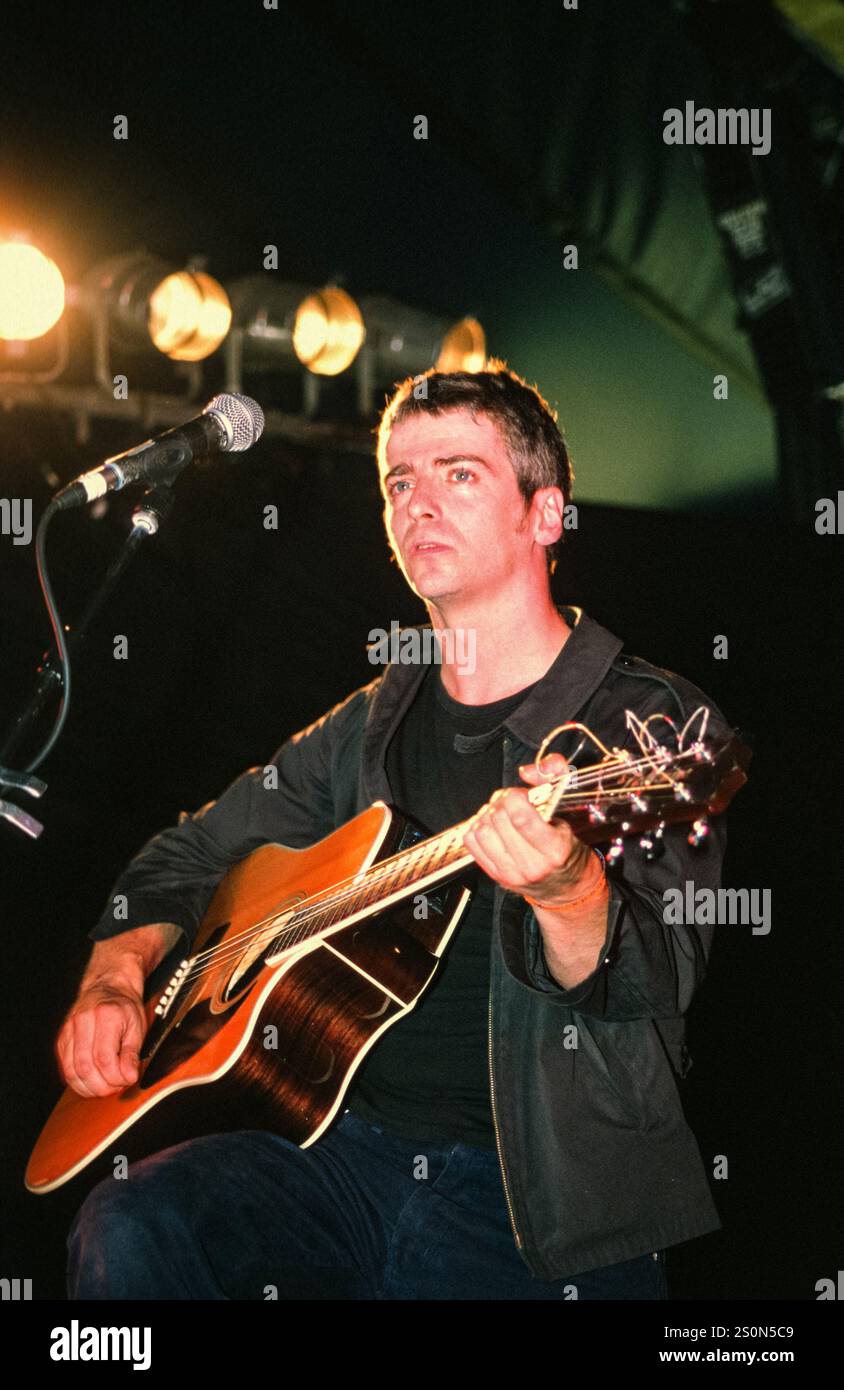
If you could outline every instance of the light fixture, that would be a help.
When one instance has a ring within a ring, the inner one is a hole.
[[[151,342],[162,354],[175,361],[197,362],[211,355],[225,339],[231,323],[231,307],[226,291],[212,276],[193,266],[181,269],[142,250],[110,259],[97,267],[85,278],[83,299],[95,313],[106,314],[108,337],[120,346],[139,349]]]
[[[65,304],[65,289],[63,277],[56,263],[35,247],[22,240],[10,240],[0,243],[0,338],[12,341],[30,341],[44,336],[60,320]]]
[[[473,317],[465,317],[451,327],[443,339],[435,365],[438,371],[449,373],[459,371],[470,372],[479,372],[483,370],[486,362],[486,343],[484,331],[478,320]]]
[[[359,360],[359,409],[366,415],[373,409],[375,391],[380,388],[389,388],[399,379],[434,368],[444,372],[462,371],[473,372],[482,370],[486,361],[486,343],[484,331],[477,319],[470,317],[455,321],[407,306],[389,297],[372,295],[361,298],[360,302],[366,328],[366,341]]]
[[[241,278],[228,286],[243,367],[269,368],[275,365],[283,368],[301,364],[317,376],[334,376],[340,374],[352,363],[364,340],[364,326],[359,307],[346,291],[333,284],[316,291],[310,286],[259,275]]]
[[[200,361],[217,349],[227,335],[231,322],[231,307],[226,292],[218,282],[204,272],[183,270],[167,275],[151,293],[149,308],[149,333],[155,346],[174,361]]]
[[[355,358],[364,340],[365,330],[360,310],[354,300],[342,289],[336,286],[330,286],[308,296],[298,307],[294,326],[293,344],[297,357],[311,371],[319,375],[334,376],[345,370]]]

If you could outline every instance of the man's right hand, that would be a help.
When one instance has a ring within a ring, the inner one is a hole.
[[[112,985],[102,982],[81,991],[63,1024],[56,1043],[56,1051],[63,1078],[72,1089],[84,1097],[112,1095],[135,1082],[139,1074],[139,1052],[146,1030],[146,1016],[142,993],[127,984]]]
[[[96,943],[76,999],[59,1032],[55,1049],[62,1077],[68,1086],[84,1097],[101,1097],[115,1094],[137,1081],[139,1073],[139,1052],[146,1030],[146,1009],[144,1003],[144,981],[181,937],[180,928],[173,923],[155,923],[136,928]]]

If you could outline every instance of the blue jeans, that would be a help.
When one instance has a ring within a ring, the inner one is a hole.
[[[515,1248],[496,1153],[462,1144],[433,1144],[399,1138],[347,1112],[308,1150],[260,1129],[213,1135],[178,1144],[130,1166],[126,1180],[107,1178],[94,1188],[78,1212],[68,1237],[68,1294],[71,1299],[390,1299],[566,1299],[576,1286],[578,1299],[666,1299],[664,1252],[648,1253],[621,1263],[548,1282],[534,1277]]]

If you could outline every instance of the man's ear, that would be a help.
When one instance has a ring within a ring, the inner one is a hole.
[[[565,501],[563,492],[558,486],[538,489],[532,500],[537,524],[535,539],[538,543],[547,546],[557,541],[562,537]]]

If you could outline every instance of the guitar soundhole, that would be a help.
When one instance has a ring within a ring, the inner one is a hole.
[[[228,1004],[240,999],[243,995],[247,993],[256,979],[265,967],[264,960],[262,956],[256,960],[243,972],[231,978],[219,995],[222,1002]]]

